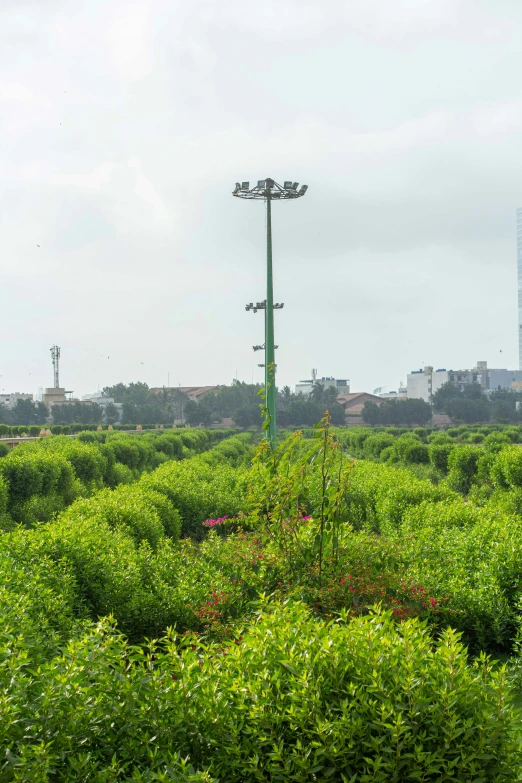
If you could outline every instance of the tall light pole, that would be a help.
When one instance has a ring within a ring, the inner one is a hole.
[[[257,186],[250,188],[250,182],[236,183],[233,195],[237,197],[249,200],[266,200],[267,234],[267,292],[265,301],[247,305],[246,309],[255,312],[259,309],[265,310],[265,372],[266,418],[267,422],[266,437],[273,449],[276,444],[276,397],[275,374],[276,370],[274,338],[274,309],[282,309],[283,304],[274,303],[273,298],[272,232],[271,225],[271,204],[273,200],[286,200],[299,198],[305,194],[308,186],[304,185],[298,190],[298,182],[285,181],[282,187],[271,178],[258,181]],[[255,346],[253,350],[258,350],[260,346]]]

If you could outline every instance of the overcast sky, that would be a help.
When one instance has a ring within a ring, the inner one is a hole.
[[[230,195],[236,180],[291,179],[310,185],[305,198],[273,206],[275,300],[286,304],[276,315],[278,383],[293,385],[317,367],[319,374],[351,379],[352,391],[371,391],[379,385],[395,390],[410,370],[427,364],[456,370],[486,359],[491,367],[518,367],[515,209],[522,204],[522,2],[515,0],[114,0],[3,0],[0,6],[0,391],[33,391],[52,384],[51,344],[61,345],[61,383],[79,395],[113,383],[141,380],[157,385],[198,385],[263,380],[252,345],[263,342],[263,315],[244,312],[244,303],[265,297],[265,219],[263,203],[244,202]]]

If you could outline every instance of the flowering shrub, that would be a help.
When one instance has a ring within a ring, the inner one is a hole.
[[[337,613],[344,609],[352,616],[367,614],[370,607],[378,604],[391,611],[393,618],[402,621],[409,617],[420,616],[439,611],[441,600],[430,596],[422,585],[410,584],[397,574],[389,573],[373,574],[368,570],[360,574],[348,574],[335,580],[318,591],[314,597],[314,607],[316,611],[328,614]]]
[[[228,516],[224,516],[217,519],[207,519],[203,524],[205,527],[212,528],[223,524],[228,518]]]

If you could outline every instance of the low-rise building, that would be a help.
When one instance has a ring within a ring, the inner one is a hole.
[[[17,400],[29,400],[33,401],[33,393],[23,393],[15,392],[8,394],[0,394],[0,405],[6,408],[11,409],[15,407]]]
[[[406,386],[401,385],[397,391],[393,391],[383,392],[378,393],[379,398],[384,399],[403,399],[403,400],[408,398],[408,391]]]
[[[106,407],[110,404],[114,405],[118,412],[118,421],[121,421],[123,416],[123,403],[115,403],[113,398],[104,396],[101,392],[91,394],[83,395],[80,402],[82,402],[99,405],[102,409],[104,416]]]
[[[363,392],[353,393],[340,394],[337,399],[336,402],[344,408],[346,415],[361,415],[365,403],[368,401],[374,402],[379,405],[382,403],[382,399],[374,394]]]
[[[50,408],[56,404],[61,404],[65,403],[66,399],[66,392],[65,388],[59,387],[54,388],[46,388],[44,393],[42,396],[42,400],[47,407]]]
[[[500,388],[505,389],[510,388],[513,382],[522,380],[522,371],[488,368],[486,361],[478,361],[473,369],[456,370],[438,369],[434,371],[433,367],[428,366],[408,374],[407,379],[407,398],[420,398],[430,403],[433,394],[443,385],[448,382],[453,384],[461,391],[471,384],[479,384],[485,392]]]
[[[217,385],[219,386],[187,387],[178,386],[174,387],[155,387],[150,390],[157,395],[161,393],[166,393],[182,392],[189,398],[187,399],[198,402],[209,394],[216,394],[219,389],[224,387]]]
[[[329,376],[318,378],[316,369],[312,369],[312,375],[311,379],[303,380],[296,384],[295,389],[295,394],[302,394],[305,396],[309,396],[314,388],[317,384],[321,385],[324,389],[333,388],[337,389],[339,394],[350,393],[350,383],[349,379],[339,379]]]

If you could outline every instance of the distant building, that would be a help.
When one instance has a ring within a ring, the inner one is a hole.
[[[66,392],[65,388],[59,387],[54,388],[46,388],[42,396],[42,400],[47,407],[50,408],[56,404],[61,404],[65,403],[66,399]]]
[[[121,421],[123,416],[123,403],[115,403],[113,398],[103,396],[101,392],[91,394],[83,395],[80,402],[82,402],[99,405],[102,409],[104,416],[106,407],[110,404],[114,405],[118,412],[118,421]]]
[[[486,361],[479,361],[474,368],[461,370],[448,370],[444,368],[435,370],[431,366],[409,373],[407,377],[407,398],[420,398],[429,403],[433,394],[443,385],[448,382],[453,384],[461,391],[471,384],[479,384],[485,392],[500,388],[505,389],[510,388],[513,382],[522,380],[522,371],[502,369],[489,369]]]
[[[296,394],[302,394],[308,397],[317,383],[325,389],[330,388],[336,388],[339,394],[348,393],[350,392],[350,381],[347,379],[336,379],[332,377],[327,377],[317,378],[317,369],[312,369],[312,378],[307,380],[303,380],[296,384],[295,391]]]
[[[0,405],[6,408],[11,409],[15,407],[17,400],[33,400],[33,394],[29,393],[22,393],[17,392],[9,394],[0,394]]]
[[[368,401],[374,402],[378,405],[382,403],[382,398],[370,393],[362,392],[357,393],[348,393],[340,394],[337,399],[337,403],[343,407],[346,415],[361,415],[364,404]]]
[[[157,395],[166,392],[170,393],[177,392],[182,392],[189,398],[187,399],[198,402],[209,394],[216,394],[222,386],[184,387],[177,386],[175,387],[155,387],[150,390]]]
[[[378,394],[379,398],[384,399],[408,399],[408,393],[407,386],[403,386],[401,385],[397,391],[379,392]]]

